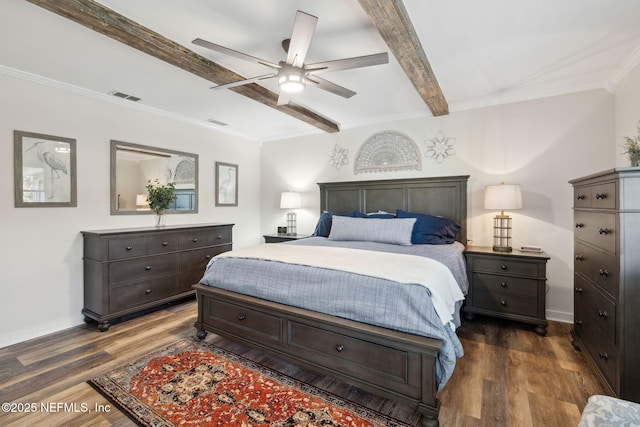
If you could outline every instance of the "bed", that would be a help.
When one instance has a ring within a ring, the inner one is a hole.
[[[289,361],[323,372],[374,393],[416,408],[420,415],[422,426],[437,426],[439,406],[437,395],[449,376],[462,350],[454,330],[459,321],[459,302],[448,321],[444,319],[437,290],[428,289],[434,297],[433,306],[423,310],[430,318],[424,322],[440,325],[423,331],[413,320],[397,325],[380,314],[385,308],[375,307],[375,301],[361,299],[361,290],[371,285],[378,293],[395,280],[384,276],[384,272],[363,279],[357,270],[331,273],[332,288],[323,276],[318,283],[326,283],[322,293],[335,296],[330,298],[334,305],[304,297],[310,288],[304,288],[299,264],[268,261],[269,267],[263,271],[257,263],[266,263],[252,256],[253,248],[247,248],[249,255],[228,255],[218,260],[214,275],[205,276],[195,287],[198,300],[197,336],[202,340],[209,331],[275,354]],[[405,212],[443,216],[461,225],[455,232],[455,243],[446,245],[394,245],[401,253],[419,251],[421,246],[433,250],[438,246],[457,252],[460,260],[466,237],[466,188],[468,176],[319,183],[321,212],[343,213]],[[383,258],[403,262],[404,258],[388,245],[372,242],[335,241],[320,236],[283,244],[262,245],[261,252],[267,245],[287,259],[294,251],[322,262],[336,262],[324,258],[335,252],[348,258],[357,252],[389,251]],[[288,288],[279,297],[265,296],[256,286],[256,282],[263,281],[277,283],[276,290],[286,280]],[[364,309],[354,315],[335,297],[336,289],[342,289],[348,301],[357,300]],[[466,274],[448,266],[443,269],[449,271],[463,293]],[[395,299],[417,302],[417,287],[408,286],[410,296]],[[351,220],[334,218],[334,229],[355,224]],[[249,275],[241,277],[233,262],[245,262],[244,268]],[[402,318],[406,311],[401,304],[388,311]],[[326,274],[322,263],[314,271]],[[398,287],[388,293],[399,295]],[[434,262],[425,257],[421,262]]]

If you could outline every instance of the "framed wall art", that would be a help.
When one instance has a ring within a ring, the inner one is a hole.
[[[68,138],[14,130],[14,181],[15,207],[77,207],[76,140]]]
[[[216,187],[215,196],[215,206],[238,206],[238,165],[220,162],[215,162],[215,183]]]

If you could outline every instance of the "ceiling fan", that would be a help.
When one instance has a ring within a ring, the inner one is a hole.
[[[277,77],[280,90],[277,105],[283,105],[288,103],[290,95],[303,90],[308,82],[324,90],[348,99],[357,93],[317,76],[322,73],[370,66],[388,63],[388,52],[369,55],[308,64],[304,62],[319,18],[297,10],[291,37],[283,41],[282,45],[287,53],[286,61],[280,61],[278,64],[248,55],[198,38],[192,41],[194,44],[247,61],[260,64],[275,69],[272,73],[230,83],[212,87],[212,89],[230,88],[272,78]]]

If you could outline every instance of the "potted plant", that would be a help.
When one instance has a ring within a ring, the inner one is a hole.
[[[156,214],[157,221],[155,225],[159,227],[163,225],[163,219],[165,211],[174,202],[176,198],[174,194],[175,188],[175,183],[171,182],[166,184],[161,184],[159,180],[157,179],[152,181],[148,179],[146,187],[148,194],[147,198],[148,200],[150,209],[157,213]]]
[[[625,142],[622,146],[626,150],[622,153],[628,155],[630,163],[630,166],[635,167],[640,166],[640,121],[636,124],[637,130],[637,135],[633,138],[625,136]]]

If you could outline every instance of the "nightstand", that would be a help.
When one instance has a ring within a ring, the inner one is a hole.
[[[279,243],[289,241],[296,240],[304,238],[309,237],[308,235],[301,235],[295,234],[297,235],[275,234],[271,234],[269,235],[263,235],[264,239],[265,239],[265,243]]]
[[[495,252],[489,247],[468,246],[465,251],[469,288],[463,311],[466,319],[473,320],[475,313],[529,323],[536,325],[535,332],[541,336],[546,335],[548,325],[545,314],[546,278],[546,264],[549,258],[545,253],[522,252],[514,249],[512,253]]]

